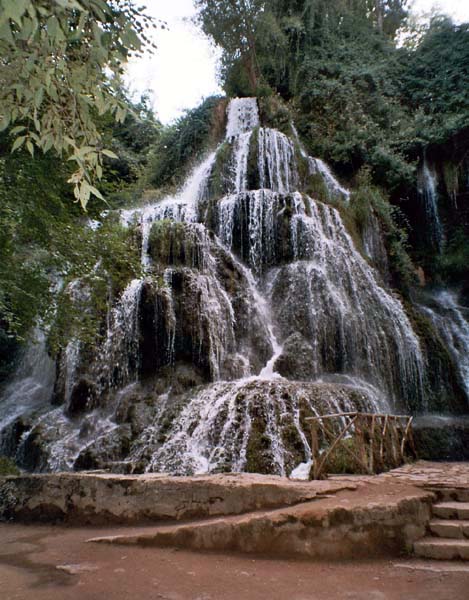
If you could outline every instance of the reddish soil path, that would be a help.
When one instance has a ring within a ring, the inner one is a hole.
[[[0,600],[254,600],[466,600],[469,596],[469,565],[424,563],[424,567],[437,570],[431,571],[397,566],[398,561],[377,561],[331,562],[262,559],[257,557],[222,554],[202,554],[166,549],[110,546],[84,543],[92,536],[118,533],[118,529],[70,528],[47,526],[28,526],[4,524],[0,526]],[[409,561],[407,566],[422,566],[421,562]]]

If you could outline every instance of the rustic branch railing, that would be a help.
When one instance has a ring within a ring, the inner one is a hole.
[[[311,479],[320,479],[325,477],[329,461],[334,457],[334,453],[339,449],[350,457],[360,472],[367,474],[373,474],[399,466],[405,462],[406,447],[414,454],[414,449],[412,433],[412,416],[351,412],[319,416],[306,419],[311,425],[311,447],[313,464],[311,474]],[[347,434],[353,439],[353,446],[342,442]],[[321,441],[324,448],[323,452],[320,451]]]

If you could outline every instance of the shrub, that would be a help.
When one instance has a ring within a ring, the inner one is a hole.
[[[7,457],[0,456],[0,476],[17,475],[21,474],[14,461]]]

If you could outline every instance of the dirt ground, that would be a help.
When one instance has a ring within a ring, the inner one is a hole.
[[[457,563],[443,564],[426,561],[390,560],[331,562],[267,559],[255,556],[222,554],[204,554],[168,549],[114,546],[86,543],[87,539],[96,535],[117,533],[118,529],[75,528],[0,524],[0,600],[244,600],[467,600],[469,596],[469,566]]]

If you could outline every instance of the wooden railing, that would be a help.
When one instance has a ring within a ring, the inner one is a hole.
[[[311,447],[313,463],[311,473],[311,479],[320,479],[326,476],[329,464],[340,449],[342,455],[347,454],[356,467],[356,472],[367,474],[374,474],[402,465],[405,461],[407,449],[414,455],[412,431],[412,423],[413,417],[409,416],[353,412],[347,412],[313,417],[305,419],[311,423]],[[348,444],[349,439],[352,443]]]

